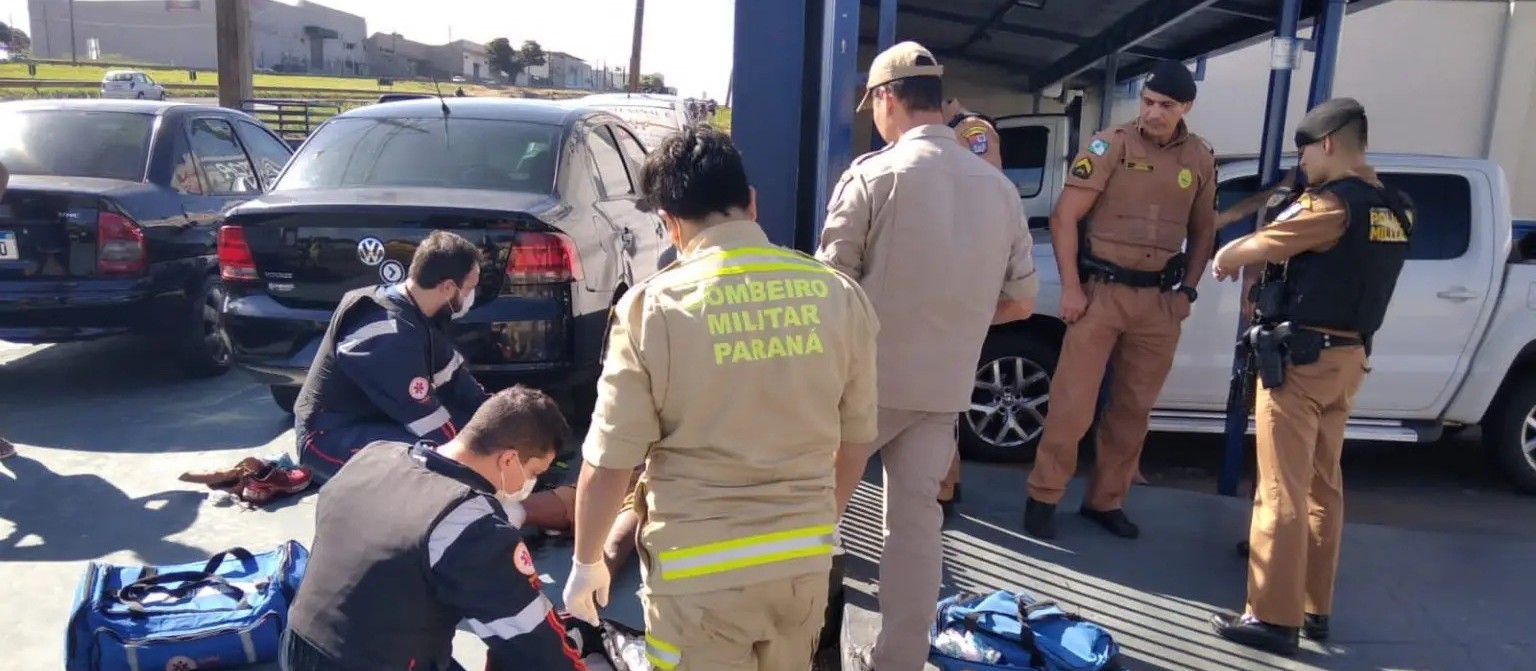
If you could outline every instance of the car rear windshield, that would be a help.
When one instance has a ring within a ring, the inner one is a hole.
[[[103,178],[137,181],[144,180],[154,117],[140,113],[73,110],[27,110],[0,112],[0,160],[11,174]]]
[[[357,187],[428,187],[512,191],[546,194],[553,192],[560,129],[555,126],[514,121],[451,118],[348,118],[332,120],[319,128],[293,159],[273,191]]]

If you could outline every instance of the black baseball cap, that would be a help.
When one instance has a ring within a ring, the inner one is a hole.
[[[1144,84],[1146,88],[1160,94],[1165,95],[1180,103],[1190,103],[1196,98],[1197,88],[1192,74],[1182,62],[1171,60],[1161,60],[1154,66]]]
[[[1306,114],[1296,128],[1294,139],[1298,148],[1318,142],[1347,124],[1357,119],[1364,123],[1367,116],[1362,105],[1356,99],[1344,97],[1332,99],[1317,105]]]

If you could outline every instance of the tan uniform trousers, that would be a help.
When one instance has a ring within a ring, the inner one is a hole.
[[[1304,613],[1327,615],[1331,612],[1344,517],[1341,458],[1345,429],[1355,395],[1368,368],[1362,346],[1325,349],[1317,362],[1302,366],[1287,366],[1283,384],[1278,389],[1258,389],[1256,400],[1257,455],[1256,500],[1251,519],[1247,611],[1266,623],[1292,627],[1301,626]]]
[[[954,452],[955,413],[927,412],[880,407],[878,413],[878,436],[872,448],[880,454],[884,472],[884,542],[879,571],[879,601],[882,624],[872,654],[874,667],[880,671],[922,671],[928,655],[928,630],[940,591],[942,576],[942,510],[936,498]]]
[[[644,600],[648,660],[656,671],[807,671],[810,667],[822,626],[828,590],[828,574],[816,573],[758,583],[740,588],[684,595],[647,595]]]
[[[947,502],[953,499],[955,487],[960,483],[961,458],[958,449],[958,425],[956,423],[954,439],[954,453],[950,463],[950,467],[941,484],[938,500]]]
[[[1149,415],[1172,365],[1182,321],[1172,302],[1185,300],[1180,295],[1151,288],[1137,288],[1093,280],[1084,285],[1089,305],[1078,321],[1068,327],[1050,390],[1050,404],[1043,435],[1029,479],[1029,497],[1047,504],[1058,504],[1077,467],[1078,445],[1092,424],[1107,363],[1113,364],[1108,400],[1098,428],[1096,461],[1084,505],[1093,510],[1106,511],[1120,509],[1138,471],[1140,457],[1149,425]]]

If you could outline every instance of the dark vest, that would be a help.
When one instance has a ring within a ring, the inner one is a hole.
[[[1334,194],[1344,202],[1348,212],[1346,229],[1337,244],[1325,252],[1306,252],[1289,259],[1286,270],[1282,316],[1300,326],[1329,328],[1353,332],[1368,340],[1381,326],[1401,270],[1408,256],[1413,217],[1412,207],[1401,194],[1374,186],[1360,178],[1348,178],[1323,185],[1315,190]]]
[[[317,503],[315,541],[301,588],[290,610],[289,625],[293,632],[347,668],[365,671],[388,669],[434,671],[449,668],[454,630],[462,614],[436,600],[429,580],[428,533],[435,521],[472,496],[478,496],[469,485],[431,470],[411,457],[409,444],[377,442],[356,453],[345,468],[326,484]]]
[[[295,427],[300,436],[311,430],[330,430],[342,426],[368,422],[398,423],[383,412],[351,378],[336,370],[336,348],[339,339],[338,331],[357,314],[378,306],[396,317],[406,308],[387,296],[388,287],[364,287],[347,292],[342,298],[322,339],[295,404]],[[427,361],[428,351],[423,348],[423,362]]]

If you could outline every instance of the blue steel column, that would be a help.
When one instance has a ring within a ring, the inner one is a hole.
[[[859,0],[821,0],[825,2],[822,41],[821,83],[818,120],[817,173],[814,214],[815,239],[809,242],[817,247],[831,188],[851,161],[852,139],[852,126],[855,115],[857,84],[856,80],[860,5]]]
[[[1102,97],[1097,131],[1102,131],[1111,126],[1113,119],[1113,107],[1117,93],[1119,54],[1115,52],[1111,52],[1104,57],[1104,73]]]
[[[882,52],[892,46],[895,42],[896,26],[898,11],[897,0],[881,0],[878,19],[877,48],[876,53]],[[877,130],[872,125],[871,134],[871,150],[877,150],[884,146],[885,142]]]
[[[1345,8],[1347,0],[1327,0],[1327,3],[1314,22],[1312,41],[1315,46],[1314,66],[1307,106],[1309,110],[1331,98],[1337,59],[1338,49]]]
[[[803,108],[806,0],[735,0],[734,78],[743,84],[734,91],[733,126],[732,135],[743,156],[750,179],[756,188],[759,221],[774,244],[793,246],[799,194],[801,120]]]
[[[1292,74],[1299,45],[1296,40],[1301,0],[1285,0],[1274,37],[1268,96],[1261,143],[1259,184],[1264,185],[1275,184],[1283,143]],[[1228,496],[1236,496],[1249,415],[1245,396],[1252,385],[1244,383],[1237,394],[1230,393],[1227,405],[1226,442],[1218,484],[1218,493]],[[1233,376],[1242,375],[1243,361],[1234,356]],[[1240,317],[1238,334],[1243,333],[1247,328],[1246,318]],[[1247,222],[1248,233],[1253,230],[1255,220],[1251,218]]]

